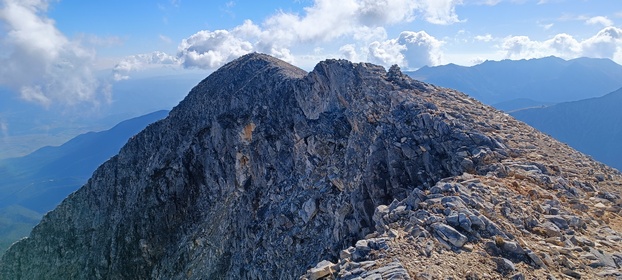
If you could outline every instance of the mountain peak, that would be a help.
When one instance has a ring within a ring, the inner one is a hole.
[[[233,69],[239,71],[248,68],[255,70],[258,70],[264,68],[280,68],[286,71],[291,71],[294,75],[303,73],[304,71],[292,65],[274,57],[270,56],[266,54],[253,52],[242,56],[235,60],[227,64],[220,69],[220,71],[230,71]]]
[[[617,183],[621,175],[518,121],[459,92],[411,80],[393,66],[388,72],[381,66],[337,60],[322,61],[309,73],[265,55],[251,54],[227,64],[198,84],[171,114],[132,138],[119,154],[101,166],[86,185],[45,216],[29,237],[13,245],[0,262],[0,279],[70,278],[151,279],[302,279],[365,277],[369,275],[416,277],[511,275],[540,279],[559,270],[597,275],[588,265],[594,258],[581,259],[577,247],[603,257],[605,266],[611,266],[611,252],[620,252],[621,244],[611,241],[597,252],[593,241],[606,226],[605,218],[616,218]],[[563,252],[577,265],[570,269],[548,260]],[[420,263],[430,264],[424,272]],[[609,235],[619,236],[615,228]]]

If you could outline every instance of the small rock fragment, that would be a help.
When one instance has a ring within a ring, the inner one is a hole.
[[[501,273],[505,275],[516,270],[515,266],[513,262],[505,258],[495,258],[493,259],[497,266],[496,270]]]
[[[569,269],[565,269],[561,272],[566,275],[567,275],[576,279],[581,279],[581,274],[573,270]]]
[[[509,277],[509,279],[514,280],[525,280],[525,276],[521,273],[517,273]]]
[[[439,237],[445,241],[450,243],[454,246],[460,248],[467,242],[468,238],[456,230],[452,227],[448,225],[440,223],[435,223],[431,225],[431,227]]]
[[[327,276],[334,273],[333,272],[337,265],[329,261],[323,260],[314,267],[309,270],[308,273],[309,280],[316,280]]]

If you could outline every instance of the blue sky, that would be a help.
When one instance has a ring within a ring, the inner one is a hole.
[[[387,66],[398,63],[403,69],[416,69],[425,65],[457,64],[472,65],[487,60],[534,58],[553,55],[568,59],[584,56],[609,58],[622,64],[622,2],[615,0],[332,0],[226,1],[170,0],[151,1],[17,0],[0,0],[0,60],[0,86],[7,88],[24,100],[45,106],[56,104],[72,105],[87,102],[101,102],[109,98],[111,85],[121,80],[147,75],[180,74],[201,71],[207,73],[243,54],[254,51],[268,53],[306,69],[325,58],[344,58],[356,61],[367,61]]]

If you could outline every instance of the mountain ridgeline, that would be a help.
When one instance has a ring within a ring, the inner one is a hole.
[[[24,157],[0,160],[0,181],[2,196],[0,200],[0,207],[12,204],[18,204],[42,213],[52,210],[62,199],[75,190],[88,179],[96,168],[112,156],[116,154],[131,136],[139,132],[149,124],[165,117],[169,111],[163,110],[125,121],[106,131],[84,133],[57,147],[44,147]]]
[[[433,67],[424,67],[414,72],[407,73],[413,78],[462,91],[482,102],[494,106],[499,109],[508,111],[525,108],[602,96],[622,87],[622,66],[608,59],[582,58],[567,60],[555,57],[546,57],[537,59],[517,60],[487,61],[477,65],[469,67],[460,66],[452,64]]]
[[[620,240],[620,173],[459,92],[412,80],[394,67],[388,71],[377,65],[336,60],[322,61],[309,73],[264,54],[248,54],[222,67],[197,85],[166,119],[156,122],[128,141],[119,153],[97,169],[89,181],[44,217],[27,238],[13,245],[0,261],[0,279],[346,279],[393,279],[504,276],[544,279],[553,275],[587,276],[615,275],[622,259]],[[568,262],[557,261],[562,253]]]

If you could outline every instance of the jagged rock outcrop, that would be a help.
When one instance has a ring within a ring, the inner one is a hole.
[[[620,174],[517,121],[458,92],[411,80],[393,66],[388,72],[380,66],[337,60],[322,61],[309,73],[263,54],[249,54],[224,66],[200,83],[165,119],[151,125],[130,140],[119,154],[101,166],[85,186],[69,197],[34,229],[31,236],[13,245],[0,262],[0,279],[247,279],[390,278],[394,279],[462,277],[481,279],[507,276],[517,280],[529,277],[619,275],[620,256]]]

